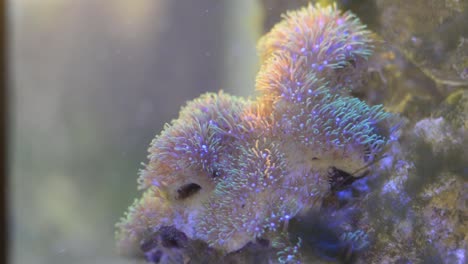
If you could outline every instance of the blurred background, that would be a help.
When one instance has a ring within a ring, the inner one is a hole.
[[[203,92],[223,90],[236,95],[252,95],[257,63],[255,44],[261,30],[261,14],[257,1],[181,0],[118,0],[106,1],[84,0],[77,1],[55,0],[16,0],[8,2],[10,91],[10,123],[9,138],[10,176],[9,185],[10,213],[11,263],[135,263],[116,256],[114,252],[114,225],[134,199],[140,196],[136,181],[138,171],[146,161],[147,149],[152,138],[162,130],[164,124],[177,117],[180,107]]]
[[[42,263],[137,263],[114,254],[114,226],[130,204],[141,195],[137,190],[137,173],[146,159],[148,145],[166,123],[177,117],[181,105],[205,92],[223,90],[234,95],[252,96],[257,67],[256,40],[280,19],[280,13],[311,3],[331,4],[332,0],[94,0],[11,0],[7,2],[9,91],[8,104],[9,109],[8,152],[9,166],[8,194],[9,204],[10,262],[17,264]],[[336,0],[338,7],[343,10],[351,10],[383,40],[370,60],[371,67],[366,85],[356,95],[371,104],[383,103],[387,109],[399,113],[412,124],[429,117],[441,117],[458,126],[466,126],[468,74],[468,1],[450,0]],[[439,183],[434,181],[446,167],[466,177],[466,159],[460,158],[456,166],[447,162],[452,156],[423,159],[428,151],[421,151],[419,165],[424,175],[417,177],[418,185]],[[395,236],[390,227],[375,246],[382,255],[390,257],[408,254],[405,247],[383,251],[389,238],[408,244],[408,249],[420,250],[411,239]],[[390,219],[382,227],[395,226],[406,221]],[[450,202],[448,210],[454,214],[460,214],[455,204]],[[432,164],[432,160],[439,160],[438,170],[423,167]],[[454,180],[461,191],[466,189],[463,181]],[[450,246],[441,247],[444,254],[454,249]],[[447,222],[458,228],[463,222]],[[420,188],[410,194],[418,198]],[[443,225],[440,230],[453,230]],[[423,215],[418,210],[411,215]],[[461,240],[454,232],[455,241]]]

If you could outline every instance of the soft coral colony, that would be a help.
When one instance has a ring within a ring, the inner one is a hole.
[[[342,13],[334,7],[310,6],[287,13],[283,20],[260,40],[258,48],[262,63],[256,82],[256,89],[260,95],[254,100],[248,100],[223,93],[208,93],[188,103],[181,111],[178,119],[174,120],[153,140],[149,149],[149,161],[139,178],[139,188],[145,191],[142,198],[134,203],[117,227],[118,250],[126,254],[140,251],[140,244],[150,233],[171,225],[189,238],[202,241],[226,254],[240,249],[250,242],[262,238],[276,243],[279,262],[299,262],[298,246],[286,242],[288,220],[312,210],[320,208],[323,198],[330,192],[332,177],[348,175],[359,178],[383,152],[390,139],[388,122],[392,115],[384,111],[383,106],[370,106],[358,99],[350,96],[349,92],[358,84],[372,50],[372,36],[354,15],[348,12]]]

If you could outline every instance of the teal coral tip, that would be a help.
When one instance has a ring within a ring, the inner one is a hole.
[[[372,52],[372,39],[371,34],[355,15],[349,12],[342,13],[335,5],[324,7],[316,6],[309,4],[308,6],[298,10],[288,12],[283,16],[283,20],[279,23],[258,42],[258,52],[263,63],[277,52],[282,53],[286,52],[296,56],[303,56],[307,57],[310,63],[314,63],[318,66],[323,66],[327,68],[335,68],[344,66],[348,63],[350,59],[355,59],[359,57],[368,57]]]
[[[310,79],[317,79],[327,84],[329,89],[337,91],[353,89],[361,83],[362,74],[366,70],[366,60],[371,55],[373,48],[373,39],[372,35],[353,13],[347,12],[343,13],[334,6],[323,7],[311,5],[296,11],[290,11],[283,16],[283,20],[279,23],[259,41],[258,50],[263,65],[257,78],[256,88],[266,99],[271,99],[271,94],[281,94],[280,90],[285,88],[294,90],[295,84],[306,85]]]
[[[149,149],[149,156],[150,162],[140,175],[139,182],[142,189],[152,186],[166,187],[171,185],[185,175],[191,177],[190,174],[204,174],[204,178],[208,179],[216,177],[221,174],[220,164],[232,147],[232,142],[236,136],[241,136],[243,128],[242,129],[241,115],[249,103],[245,99],[228,95],[221,92],[217,94],[211,93],[205,94],[187,104],[181,111],[178,119],[172,121],[171,125],[166,125],[162,133],[153,140]]]

